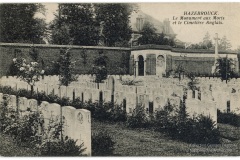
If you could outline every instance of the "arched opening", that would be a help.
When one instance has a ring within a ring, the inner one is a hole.
[[[138,57],[138,75],[140,76],[144,76],[144,59],[142,55],[141,55],[139,56]]]

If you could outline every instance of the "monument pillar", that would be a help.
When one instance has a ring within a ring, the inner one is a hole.
[[[212,74],[214,74],[216,69],[216,67],[218,56],[218,40],[220,40],[218,37],[218,33],[216,33],[215,36],[214,41],[215,39],[215,52],[214,59],[215,57],[214,64],[212,67]]]

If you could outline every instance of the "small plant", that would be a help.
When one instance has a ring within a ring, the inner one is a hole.
[[[77,76],[73,74],[73,71],[75,66],[75,62],[71,62],[71,55],[69,51],[71,50],[69,48],[65,50],[60,50],[61,55],[60,56],[59,62],[58,62],[60,66],[59,70],[60,78],[61,79],[59,79],[62,85],[67,86],[73,81],[76,81],[77,80]]]
[[[92,70],[92,74],[95,74],[96,76],[95,82],[98,83],[100,83],[107,78],[108,73],[107,68],[107,63],[108,57],[104,55],[103,56],[103,52],[99,52],[99,53],[98,57],[95,58],[94,63]]]
[[[28,64],[27,64],[25,59],[23,58],[15,58],[14,57],[13,62],[17,69],[18,67],[17,76],[17,77],[26,82],[31,86],[31,95],[33,95],[33,87],[38,80],[39,82],[39,77],[44,74],[44,70],[41,70],[38,63],[36,62],[31,62]]]
[[[198,90],[198,86],[196,86],[200,83],[199,82],[194,73],[188,73],[187,76],[190,81],[188,83],[188,88],[193,91],[196,90]]]
[[[92,155],[95,156],[109,156],[113,155],[114,147],[115,143],[112,139],[112,138],[109,134],[109,133],[105,131],[101,131],[101,132],[96,133],[92,135]]]
[[[233,61],[233,59],[226,57],[225,58],[221,58],[217,59],[216,68],[215,73],[219,74],[221,77],[222,82],[224,79],[226,82],[226,83],[232,78],[235,76],[234,70],[233,67],[235,65]]]

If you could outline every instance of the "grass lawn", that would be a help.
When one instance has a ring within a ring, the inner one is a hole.
[[[12,138],[4,134],[0,133],[0,156],[4,156],[8,157],[19,156],[19,157],[24,156],[32,157],[33,156],[37,156],[37,152],[31,148],[19,146],[14,142]]]
[[[182,142],[175,140],[173,140],[161,133],[153,131],[140,129],[141,130],[134,129],[130,129],[121,124],[112,124],[95,121],[93,119],[92,124],[92,133],[97,132],[101,130],[107,130],[108,132],[113,138],[116,143],[115,145],[114,156],[228,156],[239,156],[240,148],[240,127],[235,127],[228,125],[222,124],[218,124],[219,129],[221,133],[223,143],[219,145],[195,145]]]
[[[101,130],[107,130],[108,132],[113,138],[116,143],[115,146],[114,155],[110,156],[239,156],[240,148],[240,127],[234,127],[230,125],[222,124],[218,124],[219,129],[221,133],[223,143],[219,145],[197,145],[189,144],[175,140],[173,140],[161,133],[153,131],[141,129],[140,130],[127,128],[122,124],[118,123],[112,124],[109,123],[96,121],[93,118],[92,125],[92,132],[95,133]],[[0,156],[37,156],[37,151],[30,148],[19,146],[13,141],[11,137],[0,133]]]

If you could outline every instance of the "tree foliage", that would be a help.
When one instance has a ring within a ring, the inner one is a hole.
[[[81,3],[83,4],[77,3],[79,4],[59,4],[58,11],[58,15],[55,15],[55,19],[51,22],[50,28],[52,32],[52,43],[57,44],[69,44],[69,43],[77,45],[96,45],[98,41],[98,28],[94,20],[94,15],[93,8],[92,4],[86,3]]]
[[[75,62],[71,62],[71,55],[69,51],[71,49],[67,49],[65,50],[60,50],[60,54],[61,54],[59,59],[59,63],[58,61],[60,67],[59,70],[60,81],[62,85],[68,86],[71,82],[76,80],[78,78],[74,75],[73,70],[75,66]]]
[[[30,3],[28,4],[19,4],[16,3],[12,4],[0,4],[0,22],[1,20],[0,27],[0,40],[1,42],[14,43],[44,43],[43,39],[45,34],[46,28],[46,24],[43,19],[36,18],[34,17],[36,13],[40,11],[44,11],[44,9],[43,5]]]
[[[216,69],[215,72],[220,75],[222,80],[226,80],[226,84],[227,82],[227,81],[231,79],[235,75],[234,71],[233,67],[234,69],[234,64],[233,60],[227,57],[223,57],[225,58],[221,58],[217,59]]]
[[[146,22],[143,27],[142,31],[141,32],[142,36],[138,39],[139,44],[143,45],[146,44],[150,44],[167,45],[174,46],[174,44],[175,44],[173,39],[170,39],[166,38],[164,33],[159,34],[157,33],[156,32],[157,29],[153,26],[154,25],[148,22]]]
[[[202,46],[207,48],[205,49],[210,49],[213,45],[212,46],[212,41],[211,41],[209,32],[207,32],[203,39],[202,45],[204,45]]]
[[[101,83],[103,79],[104,81],[107,77],[108,72],[107,71],[107,63],[108,57],[106,56],[101,52],[100,51],[98,57],[96,57],[94,61],[94,65],[93,68],[92,73],[96,75],[96,79],[94,80],[98,83]]]
[[[230,42],[227,38],[226,36],[223,36],[221,40],[220,41],[219,46],[219,50],[223,50],[224,51],[229,50],[232,46]]]
[[[106,45],[110,46],[114,46],[118,43],[123,43],[130,40],[132,31],[130,26],[129,23],[130,22],[129,17],[132,12],[134,9],[134,5],[130,4],[110,3],[107,3],[103,4],[94,4],[95,12],[96,16],[96,20],[98,24],[102,23],[104,24],[102,33],[105,37]]]

